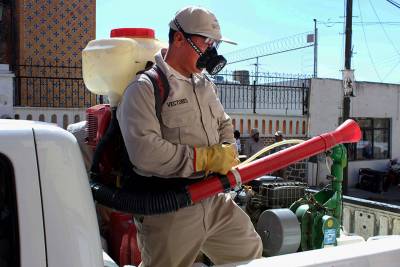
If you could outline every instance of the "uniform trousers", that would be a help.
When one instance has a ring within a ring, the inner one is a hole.
[[[186,267],[192,265],[200,251],[207,255],[214,264],[222,264],[234,262],[250,260],[260,258],[262,254],[262,243],[260,238],[246,213],[232,200],[230,194],[221,194],[206,199],[194,205],[180,209],[175,212],[158,215],[135,217],[135,222],[137,229],[138,245],[141,252],[142,262],[140,266],[145,267],[155,267],[159,266],[166,267]]]

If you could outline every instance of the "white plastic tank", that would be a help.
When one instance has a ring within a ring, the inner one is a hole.
[[[107,95],[111,106],[117,106],[125,90],[129,83],[135,76],[137,72],[144,69],[148,61],[155,62],[154,55],[161,49],[167,46],[155,38],[154,30],[146,28],[120,28],[111,30],[111,38],[94,40],[90,41],[84,49],[82,53],[82,69],[84,82],[86,86],[92,93],[100,95]]]

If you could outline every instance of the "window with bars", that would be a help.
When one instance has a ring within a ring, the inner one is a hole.
[[[358,143],[350,144],[349,147],[349,160],[362,160],[385,159],[389,159],[391,155],[390,131],[391,123],[389,118],[354,118],[358,123],[361,129],[362,133],[362,139]]]

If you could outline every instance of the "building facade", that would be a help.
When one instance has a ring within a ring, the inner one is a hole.
[[[362,140],[356,144],[349,145],[349,186],[354,187],[358,181],[358,173],[360,168],[369,168],[383,171],[387,170],[389,159],[400,157],[400,140],[396,137],[400,130],[400,85],[369,82],[356,82],[355,93],[355,97],[351,97],[350,117],[357,121],[362,131]],[[317,136],[322,133],[334,130],[340,123],[342,115],[343,101],[343,88],[341,80],[329,79],[312,79],[311,85],[308,124],[308,133],[309,137]],[[321,159],[319,173],[315,173],[316,167],[311,165],[309,170],[315,172],[309,174],[309,177],[314,177],[313,185],[325,180],[326,171],[324,171],[325,162]]]
[[[12,41],[13,35],[12,30],[13,26],[12,15],[12,5],[13,5],[11,0],[0,0],[0,64],[12,64]]]
[[[95,0],[17,0],[16,10],[17,22],[17,41],[18,39],[17,60],[17,64],[39,64],[66,65],[70,63],[78,65],[81,61],[81,52],[88,42],[95,38],[95,31],[96,11]]]
[[[9,68],[15,75],[14,92],[14,106],[39,107],[75,108],[88,106],[97,100],[85,87],[81,78],[81,51],[91,39],[95,39],[96,7],[96,0],[0,0],[3,12],[1,23],[0,38],[1,42],[0,51],[0,64],[8,64]]]

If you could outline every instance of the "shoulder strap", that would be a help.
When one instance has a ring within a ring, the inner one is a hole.
[[[153,66],[153,67],[143,72],[143,74],[147,75],[152,83],[154,89],[155,103],[155,108],[157,117],[161,125],[162,122],[161,113],[162,106],[165,102],[169,94],[170,89],[168,81],[165,75],[160,68],[156,65]]]

